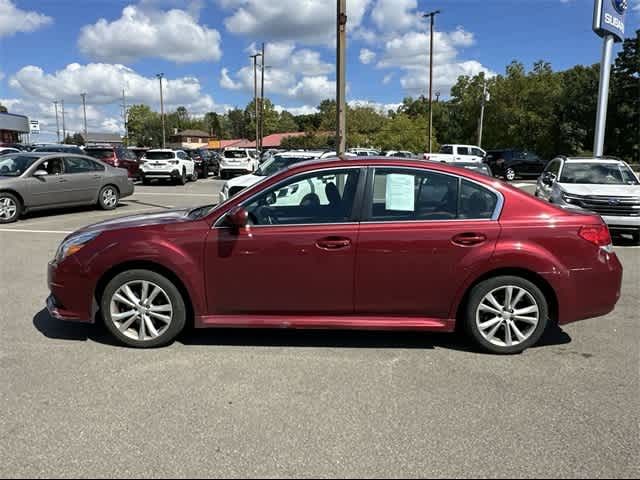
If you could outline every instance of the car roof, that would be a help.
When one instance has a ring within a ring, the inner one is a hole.
[[[151,149],[147,150],[148,153],[153,152],[167,152],[172,153],[179,150],[170,149],[164,148],[166,149],[159,148],[157,149]]]
[[[569,158],[564,158],[565,162],[574,163],[593,163],[614,164],[619,164],[625,162],[622,160],[609,158],[583,157],[567,157]]]

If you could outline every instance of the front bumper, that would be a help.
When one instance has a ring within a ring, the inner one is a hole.
[[[90,279],[79,273],[80,269],[73,263],[72,259],[67,259],[60,265],[52,261],[48,265],[47,277],[50,294],[46,301],[46,305],[49,312],[53,317],[61,320],[86,323],[93,323],[99,307],[93,295],[93,284]]]
[[[622,216],[601,216],[604,222],[606,223],[610,230],[631,231],[640,231],[640,217]]]

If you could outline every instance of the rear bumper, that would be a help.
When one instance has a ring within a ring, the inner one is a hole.
[[[180,177],[180,173],[177,169],[169,171],[159,171],[155,170],[145,171],[141,171],[141,177],[148,179],[176,179]]]
[[[558,323],[562,325],[591,318],[603,316],[613,311],[621,295],[623,268],[616,254],[607,252],[600,249],[597,265],[592,268],[570,269],[568,281],[565,286],[557,291],[559,306],[559,316]]]

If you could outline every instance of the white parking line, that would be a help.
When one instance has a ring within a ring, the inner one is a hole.
[[[534,186],[537,184],[533,183],[514,183],[512,185],[518,188],[520,188],[530,186]]]
[[[35,233],[58,234],[67,234],[72,233],[72,231],[52,230],[38,230],[18,229],[0,228],[0,232],[5,232],[28,233]]]

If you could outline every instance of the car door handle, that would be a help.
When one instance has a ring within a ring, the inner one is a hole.
[[[64,183],[68,182],[68,180],[64,178],[59,178],[58,181],[58,183]]]
[[[351,240],[346,238],[338,237],[329,237],[316,241],[316,246],[321,249],[326,250],[337,250],[347,248],[351,246]]]
[[[487,236],[480,233],[467,232],[456,235],[452,238],[452,243],[461,246],[471,246],[478,245],[485,242],[487,240]]]

